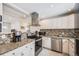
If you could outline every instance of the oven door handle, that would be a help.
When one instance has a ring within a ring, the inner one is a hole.
[[[36,42],[40,41],[41,40],[43,39],[37,39]]]

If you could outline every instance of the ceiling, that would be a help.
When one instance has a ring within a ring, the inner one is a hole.
[[[74,7],[74,4],[72,3],[13,3],[13,4],[22,9],[30,14],[30,13],[35,12],[39,13],[39,17],[41,18],[50,17],[48,16],[53,16],[66,12],[70,10]]]

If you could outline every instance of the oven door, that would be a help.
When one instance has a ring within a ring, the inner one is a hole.
[[[42,39],[40,38],[39,40],[38,38],[35,42],[35,54],[36,56],[41,52],[42,48]]]

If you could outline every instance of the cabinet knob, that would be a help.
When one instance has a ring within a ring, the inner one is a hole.
[[[32,49],[32,48],[31,47],[31,49]]]
[[[21,56],[25,55],[23,54],[25,53],[21,53]]]
[[[72,44],[72,48],[75,48],[73,46]]]
[[[27,49],[27,46],[26,47]]]
[[[11,53],[14,55],[15,55],[15,53]]]

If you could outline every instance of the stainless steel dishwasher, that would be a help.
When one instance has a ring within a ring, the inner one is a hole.
[[[56,38],[52,38],[51,43],[51,49],[58,52],[62,52],[62,39]]]

